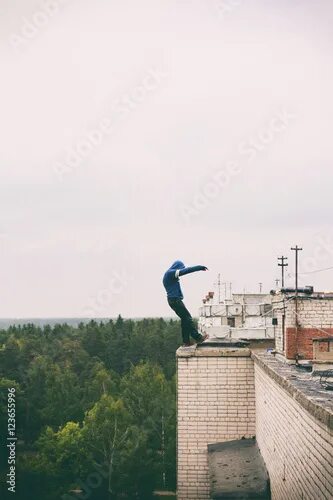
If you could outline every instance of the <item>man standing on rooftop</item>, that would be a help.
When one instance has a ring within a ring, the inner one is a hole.
[[[183,344],[184,347],[188,347],[191,345],[190,340],[190,335],[195,339],[197,344],[201,343],[208,338],[208,334],[202,335],[197,331],[190,313],[185,306],[183,302],[183,296],[179,281],[179,277],[197,271],[208,271],[207,267],[200,265],[190,267],[186,267],[182,261],[177,260],[172,265],[165,273],[163,279],[163,284],[166,290],[168,303],[181,320],[181,325]]]

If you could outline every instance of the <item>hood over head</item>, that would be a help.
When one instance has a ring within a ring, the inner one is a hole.
[[[185,268],[185,264],[181,261],[180,260],[176,260],[172,265],[170,268],[171,269],[183,269]]]

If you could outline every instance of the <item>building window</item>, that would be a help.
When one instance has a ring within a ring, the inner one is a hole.
[[[272,311],[272,305],[270,304],[264,304],[264,314],[267,314]]]
[[[235,327],[235,318],[233,317],[229,317],[227,318],[228,326],[232,327]]]

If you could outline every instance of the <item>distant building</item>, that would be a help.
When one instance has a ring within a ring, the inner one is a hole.
[[[208,334],[210,338],[252,339],[274,339],[275,328],[272,322],[272,295],[261,293],[234,293],[230,294],[230,298],[224,300],[219,303],[214,293],[210,291],[203,300],[203,304],[199,310],[199,330]]]

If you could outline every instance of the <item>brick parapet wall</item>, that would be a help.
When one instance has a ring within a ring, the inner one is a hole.
[[[270,476],[272,500],[292,500],[296,499],[313,500],[332,500],[333,496],[333,403],[329,396],[319,389],[313,391],[316,382],[306,379],[309,375],[295,376],[296,368],[278,362],[271,356],[253,354],[255,365],[256,421],[256,438]]]
[[[178,465],[177,500],[201,500],[209,498],[209,483],[207,453],[207,444],[254,436],[255,429],[254,368],[249,349],[211,349],[207,347],[192,351],[191,355],[180,348],[177,352],[178,396],[177,400],[178,418],[177,445]]]

